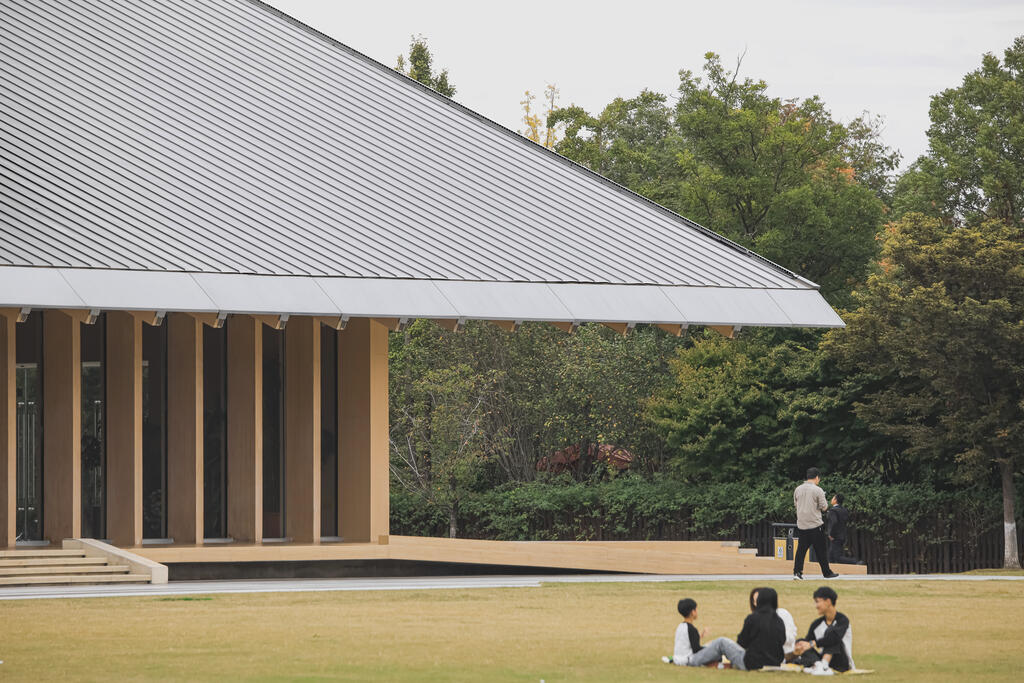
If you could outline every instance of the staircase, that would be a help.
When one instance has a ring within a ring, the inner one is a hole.
[[[85,548],[73,548],[57,549],[42,548],[32,549],[0,550],[0,586],[129,583],[149,583],[152,576],[148,573],[134,573],[129,563],[120,563],[117,559],[88,553]]]
[[[766,557],[758,555],[758,552],[756,548],[742,548],[740,541],[723,541],[719,544],[725,553],[730,553],[735,552],[741,555],[749,555],[757,557]]]

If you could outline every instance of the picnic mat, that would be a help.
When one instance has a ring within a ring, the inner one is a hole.
[[[784,664],[780,666],[766,666],[758,670],[762,672],[803,673],[803,667],[793,664]],[[859,675],[876,673],[874,670],[856,669],[852,669],[845,672],[835,672],[836,675]]]

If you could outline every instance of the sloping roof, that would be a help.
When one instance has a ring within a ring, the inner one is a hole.
[[[156,0],[144,3],[94,0],[43,3],[17,0],[0,4],[2,133],[0,247],[0,305],[56,305],[42,302],[81,300],[86,307],[129,308],[143,291],[163,300],[168,310],[226,310],[395,315],[394,309],[419,309],[427,317],[607,320],[757,324],[841,325],[810,282],[492,122],[263,4],[244,0]],[[761,313],[758,307],[777,300],[800,301],[798,314],[778,304]],[[27,268],[47,271],[33,273],[42,290],[25,287]]]

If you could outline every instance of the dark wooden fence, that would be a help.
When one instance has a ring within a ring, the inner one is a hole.
[[[880,533],[862,531],[852,528],[846,547],[846,554],[864,561],[871,574],[937,573],[961,572],[975,569],[1000,568],[1003,564],[1004,539],[1001,526],[978,532],[975,526],[963,520],[955,520],[944,525],[948,534],[929,543],[923,542],[919,538],[927,538],[931,534],[921,534],[894,527]],[[774,549],[771,525],[768,521],[756,524],[740,525],[736,537],[743,547],[756,547],[759,555],[771,555]],[[1018,549],[1024,549],[1024,525],[1018,525]]]
[[[845,554],[864,560],[871,574],[929,573],[942,573],[1003,567],[1003,545],[1002,524],[993,524],[991,520],[976,520],[959,517],[954,511],[944,510],[910,527],[891,526],[879,531],[868,532],[857,528],[855,517],[852,522]],[[602,516],[580,517],[569,520],[558,514],[540,512],[530,519],[528,539],[556,540],[740,540],[742,547],[757,548],[759,555],[773,555],[774,546],[771,522],[765,521],[754,524],[723,524],[720,530],[694,532],[686,519],[649,524],[641,518],[625,520],[625,529],[612,530]],[[1018,524],[1018,547],[1024,550],[1024,524]],[[488,536],[473,533],[472,525],[468,525],[466,537],[484,538]]]

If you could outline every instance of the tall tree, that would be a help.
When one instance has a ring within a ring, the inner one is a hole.
[[[962,477],[983,481],[993,467],[999,472],[1004,506],[1005,566],[1020,568],[1016,528],[1014,475],[1024,466],[1024,303],[1024,229],[994,220],[974,226],[954,227],[921,214],[909,214],[886,228],[879,267],[857,298],[858,308],[846,316],[847,329],[831,333],[826,344],[849,370],[882,377],[895,377],[857,406],[857,413],[877,430],[903,439],[908,452],[934,458],[955,457]]]
[[[535,95],[528,90],[524,94],[524,99],[520,103],[524,111],[523,121],[526,127],[521,132],[527,138],[549,149],[554,149],[559,139],[560,127],[558,120],[551,117],[559,108],[558,102],[560,91],[555,85],[550,84],[545,87],[543,104],[546,109],[542,114],[534,110]]]
[[[909,474],[896,456],[893,440],[870,431],[865,421],[856,415],[852,405],[868,388],[855,381],[847,381],[828,355],[817,348],[818,334],[801,332],[779,333],[768,330],[747,333],[732,341],[713,333],[694,337],[692,346],[680,347],[670,364],[674,382],[657,392],[648,405],[648,414],[667,442],[671,471],[692,481],[745,481],[756,471],[758,479],[796,480],[809,466],[819,466],[830,472],[867,471],[888,481]],[[918,468],[913,474],[925,474]]]
[[[834,121],[819,99],[784,100],[767,95],[767,84],[725,69],[718,55],[707,53],[703,77],[681,70],[678,102],[670,108],[664,95],[645,91],[631,100],[616,99],[597,117],[576,106],[562,109],[552,117],[567,126],[557,151],[818,282],[832,303],[845,304],[850,290],[867,275],[867,266],[878,251],[874,236],[884,220],[884,205],[899,156],[879,141],[880,119],[865,115],[846,125]]]
[[[496,372],[479,373],[462,358],[453,358],[445,352],[443,331],[430,321],[422,320],[414,323],[406,333],[394,336],[394,343],[389,351],[391,370],[391,419],[390,430],[392,479],[428,504],[446,513],[449,520],[449,535],[453,538],[458,535],[459,506],[482,474],[491,436],[486,429],[488,409],[497,387]]]
[[[850,128],[834,121],[818,97],[784,100],[768,95],[765,81],[740,76],[740,62],[732,72],[724,68],[718,56],[708,52],[702,78],[686,70],[680,72],[679,98],[675,113],[676,128],[686,144],[678,162],[683,181],[683,206],[685,214],[819,283],[833,303],[845,304],[845,296],[866,274],[866,267],[876,252],[875,235],[883,220],[883,204],[879,194],[879,178],[895,165],[893,153],[882,145],[870,144],[876,121],[861,117]]]
[[[408,57],[401,55],[397,58],[396,70],[450,98],[454,96],[456,89],[450,82],[447,68],[435,73],[433,66],[433,57],[429,49],[426,38],[421,35],[413,35],[411,39]]]
[[[967,74],[959,87],[947,89],[932,98],[930,109],[929,152],[915,162],[899,183],[896,204],[900,211],[915,211],[946,217],[960,222],[977,223],[994,219],[1016,226],[1024,226],[1024,36],[1019,36],[1004,52],[1002,61],[994,54],[984,54],[980,68]]]
[[[562,107],[551,115],[549,122],[565,125],[564,135],[555,148],[558,152],[608,178],[668,207],[678,209],[678,172],[675,167],[676,156],[681,150],[673,126],[671,108],[667,106],[664,95],[645,90],[632,99],[616,98],[595,117],[578,106]]]

